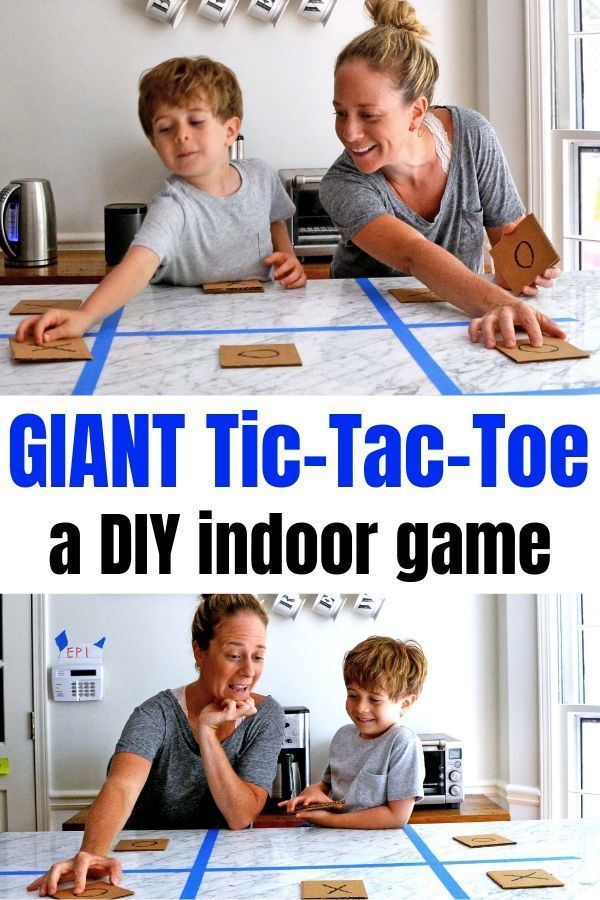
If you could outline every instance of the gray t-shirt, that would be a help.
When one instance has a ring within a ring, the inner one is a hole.
[[[240,173],[241,185],[235,193],[227,196],[216,196],[196,188],[179,176],[171,176],[161,191],[153,198],[143,223],[131,244],[146,247],[156,253],[161,262],[152,282],[166,282],[179,285],[193,286],[208,282],[237,280],[249,278],[270,279],[269,268],[261,261],[273,251],[270,230],[271,223],[289,219],[294,211],[294,206],[273,169],[261,160],[250,159],[231,163]]]
[[[351,812],[383,805],[391,801],[414,797],[422,800],[425,771],[422,745],[413,731],[398,722],[377,738],[364,739],[353,724],[343,726],[334,734],[329,753],[329,763],[323,776],[323,781],[331,786],[332,799],[346,799],[342,812]]]
[[[490,123],[476,111],[459,107],[449,107],[452,113],[453,129],[452,153],[446,186],[437,216],[430,222],[405,205],[396,194],[380,171],[369,174],[359,172],[346,151],[333,163],[320,185],[320,200],[343,236],[333,258],[332,271],[333,277],[358,277],[391,276],[404,274],[371,257],[352,243],[353,237],[368,224],[382,215],[392,215],[410,225],[431,241],[445,248],[475,272],[481,272],[484,228],[502,226],[522,216],[525,209],[516,189],[500,144]]]
[[[146,701],[133,711],[115,748],[115,752],[129,752],[140,756],[152,763],[149,775],[125,827],[129,829],[171,829],[227,827],[227,823],[214,801],[210,792],[198,744],[182,709],[172,691],[165,690]],[[247,717],[221,745],[235,772],[243,780],[270,790],[275,776],[277,758],[282,746],[284,726],[283,709],[270,695],[258,705],[255,716]]]

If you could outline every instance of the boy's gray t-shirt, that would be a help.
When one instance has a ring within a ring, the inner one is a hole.
[[[368,224],[383,215],[391,215],[412,226],[431,241],[445,248],[474,272],[482,273],[484,228],[502,226],[522,216],[525,211],[494,130],[488,121],[476,111],[459,107],[448,107],[452,113],[453,135],[451,159],[447,182],[439,211],[433,222],[429,222],[402,202],[380,171],[369,174],[359,172],[348,153],[344,152],[332,165],[320,185],[320,200],[342,235],[342,241],[336,249],[332,265],[333,277],[363,277],[399,275],[403,273],[376,260],[352,243],[353,237]]]
[[[384,805],[391,801],[414,797],[418,800],[423,798],[423,784],[425,773],[422,745],[415,733],[407,727],[398,722],[377,738],[363,739],[355,725],[345,725],[334,735],[329,752],[329,763],[323,776],[323,781],[331,785],[331,795],[333,799],[346,799],[342,812],[351,812]]]
[[[181,706],[171,690],[165,690],[141,704],[131,715],[115,748],[115,752],[130,752],[153,763],[149,775],[125,827],[131,829],[167,829],[228,827],[210,792],[198,744]],[[276,773],[276,763],[282,744],[284,728],[284,716],[282,708],[270,695],[257,706],[257,713],[251,717],[246,717],[221,745],[236,774],[243,780],[270,790]]]
[[[274,170],[266,163],[256,158],[230,163],[240,172],[241,184],[236,193],[226,196],[216,196],[195,188],[178,175],[171,176],[161,191],[153,198],[145,218],[131,245],[148,247],[160,258],[160,265],[151,281],[193,286],[209,282],[239,280],[248,278],[269,279],[271,270],[261,261],[273,251],[270,230],[271,223],[290,218],[295,208]]]

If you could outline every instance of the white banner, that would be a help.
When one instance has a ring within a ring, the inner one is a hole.
[[[598,507],[598,401],[594,397],[501,398],[245,397],[223,398],[164,397],[14,398],[0,398],[0,486],[4,512],[0,519],[1,589],[6,592],[189,592],[217,590],[306,593],[364,592],[390,597],[403,590],[464,589],[475,592],[534,592],[595,589],[597,546],[594,512]]]

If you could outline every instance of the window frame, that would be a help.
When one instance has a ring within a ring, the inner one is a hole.
[[[581,51],[583,38],[594,33],[573,30],[570,25],[574,20],[577,0],[526,0],[527,43],[528,155],[529,204],[559,252],[564,270],[579,269],[583,242],[600,243],[600,238],[580,235],[580,201],[575,169],[579,147],[591,146],[600,149],[600,131],[570,127],[572,121],[582,122],[582,99],[574,87],[574,73],[581,70],[581,53],[574,52],[571,39],[576,38]],[[554,40],[557,33],[564,37],[563,41]]]

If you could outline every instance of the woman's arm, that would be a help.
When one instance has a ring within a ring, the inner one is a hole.
[[[268,794],[264,788],[241,779],[234,771],[214,728],[209,725],[199,724],[197,736],[209,788],[214,801],[226,820],[229,827],[235,830],[247,827],[263,809]]]
[[[394,801],[389,801],[387,804],[353,812],[332,813],[326,810],[304,811],[299,808],[296,812],[296,817],[313,823],[322,827],[353,829],[375,829],[400,828],[406,825],[414,807],[415,797]]]
[[[513,297],[497,285],[484,279],[472,272],[450,253],[427,239],[412,227],[390,215],[383,215],[370,222],[354,236],[353,241],[359,248],[383,263],[417,278],[441,296],[475,318],[469,329],[470,338],[475,341],[483,334],[486,347],[495,347],[495,333],[499,329],[507,347],[515,347],[515,326],[519,325],[525,329],[532,344],[540,347],[543,343],[542,332],[557,337],[564,337],[564,332],[550,319],[521,300]]]
[[[130,300],[146,287],[157,269],[160,261],[154,251],[142,246],[133,246],[127,253],[121,262],[105,276],[98,286],[87,299],[79,310],[63,310],[51,309],[40,316],[27,318],[16,329],[16,339],[21,341],[31,334],[36,344],[42,345],[49,341],[82,336],[92,325],[103,319]]]
[[[40,896],[53,895],[56,891],[60,881],[75,881],[74,894],[83,893],[87,876],[101,877],[108,875],[110,883],[118,885],[121,874],[121,864],[117,859],[108,857],[112,841],[124,826],[149,775],[151,763],[136,754],[120,752],[115,754],[108,777],[96,799],[90,808],[86,820],[85,830],[80,851],[72,858],[54,864],[46,874],[29,885],[28,891],[39,889]]]

